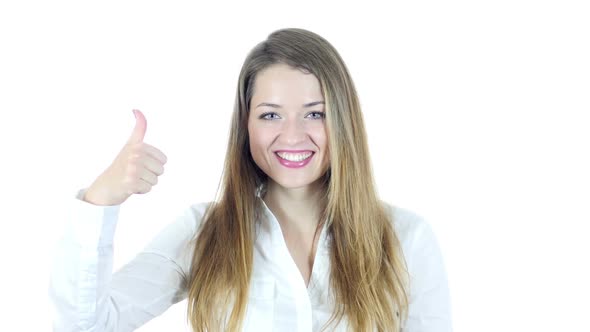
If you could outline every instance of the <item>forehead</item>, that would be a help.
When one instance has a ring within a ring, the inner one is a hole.
[[[285,64],[275,64],[266,68],[258,73],[254,81],[254,93],[252,98],[257,100],[269,98],[289,99],[316,99],[322,97],[321,85],[316,76],[310,73],[306,73],[301,70]]]

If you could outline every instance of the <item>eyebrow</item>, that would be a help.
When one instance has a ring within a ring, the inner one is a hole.
[[[263,102],[256,106],[256,108],[260,107],[261,106],[267,106],[275,108],[281,108],[281,105],[276,104],[268,103]],[[320,104],[324,104],[325,106],[325,102],[323,101],[314,101],[316,102],[312,102],[304,104],[303,103],[303,107],[311,107]]]

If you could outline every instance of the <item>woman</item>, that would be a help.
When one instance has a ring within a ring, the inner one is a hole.
[[[71,248],[56,260],[50,292],[58,311],[54,329],[65,329],[75,326],[111,331],[133,330],[181,300],[188,299],[187,315],[194,331],[437,331],[451,331],[449,299],[445,270],[436,239],[428,223],[410,211],[389,205],[378,198],[373,178],[362,114],[353,82],[343,61],[332,45],[318,35],[304,29],[283,29],[274,32],[249,53],[241,70],[221,186],[215,202],[194,204],[178,219],[167,227],[133,260],[112,276],[112,239],[119,206],[132,194],[149,192],[162,173],[166,158],[161,151],[142,142],[145,126],[144,115],[137,111],[138,124],[130,140],[113,163],[89,188],[78,192],[78,209],[87,211],[102,209],[94,218],[94,232],[83,229],[82,222],[74,220],[65,242],[90,243],[89,248],[100,248],[84,262],[74,260]],[[83,301],[71,300],[70,294],[82,294]],[[88,272],[84,266],[98,266],[96,273]]]

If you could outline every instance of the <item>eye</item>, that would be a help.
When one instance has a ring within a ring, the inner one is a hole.
[[[308,113],[315,116],[312,116],[312,118],[317,119],[321,119],[325,118],[325,112],[317,111],[312,112]]]
[[[277,115],[276,113],[272,112],[266,112],[268,113],[264,113],[258,118],[266,120],[271,120],[273,119],[268,116]]]

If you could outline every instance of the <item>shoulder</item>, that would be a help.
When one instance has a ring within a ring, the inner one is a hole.
[[[188,242],[194,237],[200,226],[207,207],[212,203],[210,202],[199,202],[187,206],[171,220],[163,228],[151,242],[148,248],[170,248],[173,250],[179,250],[181,246],[188,245]]]
[[[400,242],[403,251],[407,261],[412,265],[416,260],[420,260],[422,256],[435,253],[439,255],[439,246],[437,238],[429,221],[422,215],[412,210],[402,207],[383,202],[386,210],[392,221],[393,227]]]
[[[424,233],[431,231],[431,226],[424,216],[412,210],[385,202],[382,202],[388,215],[393,223],[393,227],[399,239],[402,244],[412,244],[418,236],[419,237],[424,236]]]
[[[207,208],[212,202],[202,202],[190,204],[186,207],[164,226],[148,244],[143,251],[145,253],[154,253],[168,258],[180,266],[185,275],[188,273],[192,257],[193,248],[191,242],[195,237],[198,231]]]
[[[205,213],[207,209],[210,205],[215,202],[198,202],[190,205],[184,210],[184,215],[185,219],[190,225],[193,231],[197,231],[202,222]]]

